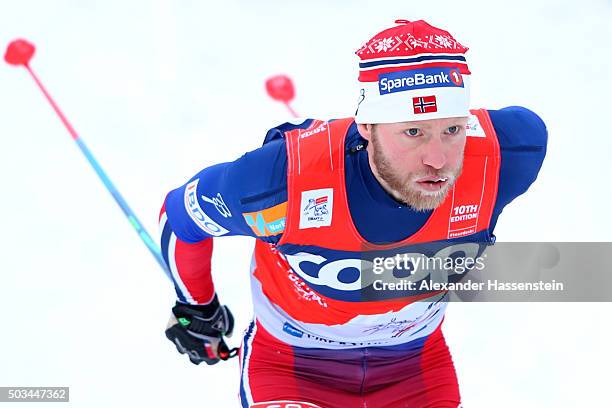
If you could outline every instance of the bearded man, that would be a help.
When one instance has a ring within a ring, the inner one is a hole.
[[[465,55],[468,50],[450,34],[423,21],[397,20],[395,25],[375,35],[359,49],[359,101],[355,117],[325,121],[309,119],[277,126],[268,132],[262,147],[230,162],[206,168],[168,194],[160,215],[162,251],[174,278],[177,298],[165,335],[194,363],[214,364],[235,354],[223,341],[235,326],[231,313],[220,303],[211,278],[212,241],[220,236],[243,235],[257,238],[250,273],[255,317],[245,332],[240,352],[241,372],[240,400],[243,407],[460,407],[461,401],[454,365],[441,329],[448,294],[416,290],[404,285],[382,290],[374,282],[425,279],[421,271],[386,266],[382,274],[372,268],[374,258],[389,260],[400,254],[419,254],[426,257],[478,256],[495,240],[494,227],[504,207],[528,188],[536,178],[546,153],[547,131],[543,121],[529,109],[518,107],[490,110],[469,108],[470,73]],[[448,280],[458,279],[456,274],[449,273]]]

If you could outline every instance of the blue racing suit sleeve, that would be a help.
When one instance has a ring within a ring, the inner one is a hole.
[[[266,215],[282,213],[283,207],[277,207],[287,202],[287,155],[283,133],[296,128],[307,128],[313,120],[307,119],[300,123],[284,123],[268,131],[263,146],[246,154],[232,162],[217,164],[202,170],[182,186],[170,192],[166,198],[165,209],[171,229],[180,240],[187,243],[195,243],[211,237],[238,235],[257,237],[267,242],[278,243],[284,230],[284,213],[280,223],[278,219],[265,219]]]
[[[240,235],[256,237],[270,243],[277,243],[284,232],[287,196],[286,185],[287,157],[283,132],[297,125],[285,124],[269,131],[264,146],[248,153],[233,162],[217,164],[202,170],[182,186],[169,192],[160,212],[161,250],[172,277],[179,302],[191,304],[207,304],[217,296],[211,274],[211,262],[214,237]]]
[[[539,116],[527,108],[516,106],[512,106],[497,110],[488,111],[499,141],[501,156],[500,176],[497,199],[489,230],[493,231],[498,218],[504,207],[526,191],[536,179],[543,163],[546,153],[548,134],[545,124]]]
[[[234,162],[220,163],[204,169],[198,173],[185,184],[169,193],[166,200],[166,211],[170,225],[177,237],[186,242],[194,243],[210,237],[229,236],[233,235],[256,236],[252,228],[246,223],[243,212],[248,209],[249,199],[260,206],[266,204],[266,200],[274,205],[284,189],[286,198],[286,173],[281,169],[286,168],[286,150],[284,140],[280,139],[267,144],[260,148],[244,155]]]

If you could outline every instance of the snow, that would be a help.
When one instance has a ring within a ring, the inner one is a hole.
[[[219,2],[28,0],[4,3],[0,15],[0,45],[22,36],[38,45],[32,66],[151,234],[157,235],[156,216],[165,194],[203,167],[232,159],[260,145],[266,129],[289,119],[284,107],[265,96],[264,80],[277,72],[292,75],[298,91],[294,107],[303,116],[326,118],[352,115],[357,101],[355,52],[363,42],[398,18],[423,19],[446,28],[470,48],[474,107],[527,106],[545,118],[550,134],[548,156],[537,182],[504,211],[496,230],[499,241],[610,241],[608,163],[612,145],[607,122],[612,60],[612,4],[608,1],[514,1],[493,5],[487,1],[389,2],[327,2],[233,1]],[[162,273],[23,69],[0,65],[0,168],[3,220],[2,249],[0,386],[71,386],[71,406],[84,407],[170,405],[237,407],[238,359],[211,367],[193,366],[164,338],[163,330],[175,294]],[[455,360],[465,407],[577,407],[601,405],[606,399],[610,303],[523,304],[450,304],[444,330]],[[253,241],[243,238],[216,239],[214,260],[215,276],[221,300],[232,308],[239,329],[245,329],[251,314],[247,273]]]

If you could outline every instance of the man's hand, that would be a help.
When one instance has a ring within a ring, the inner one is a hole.
[[[174,343],[180,353],[188,355],[191,362],[198,365],[203,361],[210,365],[216,364],[220,360],[226,360],[238,354],[236,348],[230,350],[223,340],[224,336],[230,337],[233,330],[234,320],[229,308],[220,305],[216,295],[208,305],[189,305],[177,302],[172,309],[172,313],[165,333],[167,338]]]

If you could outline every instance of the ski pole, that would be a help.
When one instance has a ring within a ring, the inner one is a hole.
[[[152,239],[122,196],[83,141],[79,136],[59,107],[29,65],[29,63],[35,51],[35,46],[31,43],[23,39],[16,39],[8,45],[4,58],[7,63],[18,66],[22,65],[26,68],[60,119],[79,148],[114,199],[128,219],[130,223],[168,277],[171,277],[161,252],[157,244]]]
[[[265,83],[267,93],[271,98],[284,104],[294,118],[299,116],[293,109],[290,104],[295,95],[295,89],[292,81],[290,77],[286,75],[277,75],[269,78]]]

